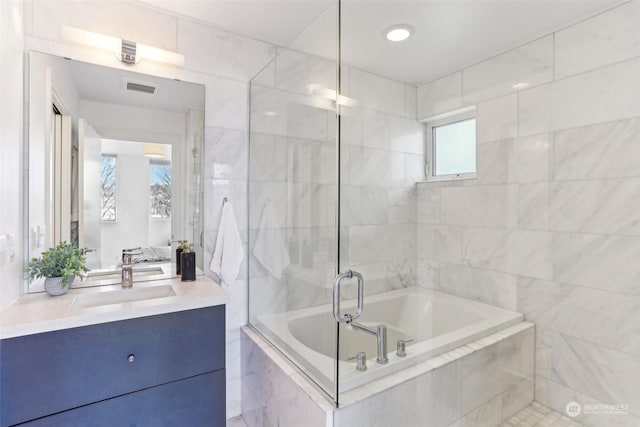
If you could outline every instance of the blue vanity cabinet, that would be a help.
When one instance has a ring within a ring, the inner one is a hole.
[[[201,425],[224,426],[225,414],[225,316],[224,305],[215,306],[55,331],[7,339],[0,341],[0,423],[2,427],[31,422],[26,425],[113,425],[134,426],[157,425]],[[194,423],[171,422],[180,419],[193,419]],[[91,423],[80,422],[92,418]]]

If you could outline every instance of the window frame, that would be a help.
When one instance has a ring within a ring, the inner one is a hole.
[[[173,217],[173,201],[174,203],[173,194],[173,171],[173,165],[171,160],[161,159],[150,159],[149,164],[149,197],[148,216],[150,221],[171,221]],[[151,212],[152,204],[152,194],[151,190],[152,186],[151,180],[152,176],[152,168],[157,165],[164,166],[169,166],[171,170],[171,185],[170,185],[172,193],[170,203],[170,212],[168,217],[154,217]]]
[[[476,139],[475,172],[471,172],[455,174],[439,175],[435,175],[435,163],[436,159],[435,154],[434,134],[435,128],[460,122],[466,121],[472,119],[477,119],[475,106],[455,111],[437,116],[424,120],[425,124],[426,144],[427,153],[425,165],[425,174],[427,182],[467,180],[477,178],[477,120],[476,123]]]

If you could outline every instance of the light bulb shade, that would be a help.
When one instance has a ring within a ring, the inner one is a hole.
[[[62,29],[63,38],[66,40],[112,52],[124,63],[128,65],[132,65],[142,60],[147,60],[169,64],[182,67],[184,64],[184,55],[132,41],[126,41],[119,38],[113,37],[72,27],[64,26]]]
[[[384,30],[383,34],[386,39],[390,41],[397,42],[403,41],[407,39],[413,35],[414,31],[413,27],[405,24],[400,24],[391,26]]]
[[[166,150],[168,146],[161,144],[145,143],[143,147],[143,156],[153,159],[164,159],[168,158]]]

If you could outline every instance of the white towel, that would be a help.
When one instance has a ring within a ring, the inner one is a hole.
[[[274,278],[280,279],[284,270],[290,263],[287,245],[275,216],[273,207],[271,202],[267,201],[264,208],[259,228],[254,247],[252,252],[255,257]]]
[[[210,270],[219,276],[221,285],[228,285],[233,283],[237,277],[244,257],[243,243],[238,228],[233,209],[230,202],[224,203],[213,255],[210,265]]]

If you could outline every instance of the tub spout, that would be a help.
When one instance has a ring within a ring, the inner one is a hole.
[[[387,355],[387,326],[383,324],[377,325],[375,330],[366,326],[353,322],[349,324],[356,329],[376,336],[377,340],[377,355],[376,362],[380,364],[385,364],[389,362]]]

